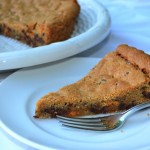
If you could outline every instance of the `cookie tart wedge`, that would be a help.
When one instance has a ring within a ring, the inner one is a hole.
[[[65,40],[69,38],[70,38],[71,34],[73,33],[76,21],[80,11],[80,7],[77,1],[78,0],[16,0],[0,0],[0,34],[7,36],[22,42],[30,46],[35,47],[40,46],[47,45],[51,43]]]
[[[102,113],[119,112],[125,110],[143,102],[150,101],[150,56],[142,51],[130,46],[126,45],[119,45],[116,50],[109,53],[84,77],[78,81],[72,84],[63,87],[55,92],[49,93],[37,101],[36,106],[35,114],[34,118],[52,118],[57,116],[55,115],[69,116],[71,117],[76,116],[93,115]]]

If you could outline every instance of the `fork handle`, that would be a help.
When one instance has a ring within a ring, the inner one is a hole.
[[[133,114],[138,111],[143,109],[146,108],[150,107],[150,101],[148,102],[144,102],[146,103],[139,104],[131,108],[124,112],[124,113],[123,117],[127,117]]]

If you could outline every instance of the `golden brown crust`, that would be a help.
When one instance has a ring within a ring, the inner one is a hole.
[[[0,33],[5,35],[16,39],[26,43],[31,46],[36,46],[45,45],[54,42],[64,40],[68,38],[69,38],[73,31],[76,19],[79,13],[80,9],[80,8],[76,0],[41,0],[43,1],[37,0],[1,0],[0,3]]]
[[[70,116],[84,115],[88,115],[100,113],[105,113],[119,111],[129,108],[137,104],[150,100],[150,78],[146,74],[141,71],[141,69],[136,67],[123,58],[115,52],[111,52],[104,57],[85,77],[78,81],[70,85],[68,85],[60,89],[56,92],[50,93],[44,96],[37,102],[36,107],[36,112],[35,116],[38,118],[56,117],[56,114]]]
[[[124,58],[134,65],[137,66],[146,73],[147,73],[150,78],[150,55],[149,55],[145,53],[143,53],[145,52],[141,50],[137,50],[136,48],[128,46],[129,45],[120,45],[119,47],[118,45],[117,51],[116,49],[117,53],[118,53]]]

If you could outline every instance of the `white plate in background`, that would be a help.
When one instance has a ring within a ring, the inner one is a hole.
[[[105,7],[98,2],[98,0],[78,0],[79,3],[81,8],[81,11],[77,20],[74,31],[72,35],[72,37],[67,40],[50,44],[49,45],[32,48],[15,40],[2,36],[0,36],[0,70],[4,70],[20,68],[25,67],[32,66],[45,63],[54,61],[68,57],[77,54],[90,48],[104,40],[109,33],[110,27],[110,17]]]
[[[87,74],[87,72],[101,59],[91,58],[72,58],[49,65],[45,65],[26,68],[19,71],[11,75],[2,82],[0,88],[0,103],[1,101],[0,110],[0,117],[1,121],[0,124],[1,128],[16,139],[25,144],[32,147],[37,149],[48,150],[54,149],[91,150],[91,149],[98,150],[100,149],[105,150],[110,150],[145,149],[150,149],[149,141],[150,127],[150,109],[146,109],[137,113],[129,118],[124,126],[120,129],[116,131],[110,132],[104,132],[83,130],[63,127],[58,121],[57,119],[37,119],[33,118],[35,107],[36,102],[40,97],[49,92],[56,91],[61,87],[68,84],[72,83],[78,80]]]

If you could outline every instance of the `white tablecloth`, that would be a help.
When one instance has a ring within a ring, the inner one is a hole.
[[[111,19],[112,20],[111,31],[110,35],[101,43],[90,49],[82,53],[75,56],[73,57],[102,57],[107,53],[110,51],[114,50],[119,44],[124,43],[134,46],[140,49],[142,49],[146,52],[150,54],[150,1],[146,0],[115,0],[98,0],[105,6],[106,6],[110,13]],[[32,149],[27,146],[23,145],[14,139],[12,138],[1,130],[0,131],[0,150],[15,150]],[[2,73],[0,76],[0,80],[4,79],[6,77],[13,72],[8,72],[6,73]]]

